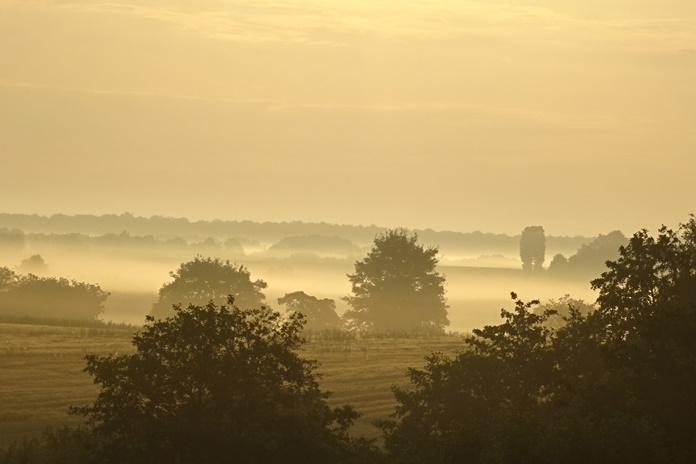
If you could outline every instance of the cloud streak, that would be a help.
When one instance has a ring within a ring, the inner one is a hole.
[[[473,40],[498,41],[531,47],[563,47],[657,53],[673,52],[696,48],[696,18],[666,17],[662,18],[604,19],[581,17],[542,6],[501,4],[478,1],[456,1],[396,2],[386,0],[360,1],[340,0],[329,2],[319,0],[256,2],[234,0],[185,2],[147,0],[113,3],[67,1],[4,2],[5,7],[59,8],[94,14],[121,15],[167,23],[210,38],[243,42],[328,45],[347,46],[357,40],[432,41],[461,41],[471,44]]]

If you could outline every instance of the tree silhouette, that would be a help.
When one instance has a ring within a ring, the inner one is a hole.
[[[555,276],[565,276],[568,272],[568,260],[562,253],[557,253],[553,258],[549,265],[548,269],[549,273]]]
[[[644,230],[637,233],[619,251],[619,258],[607,263],[608,270],[591,284],[600,293],[595,306],[567,297],[542,305],[516,300],[514,311],[501,310],[502,323],[474,331],[464,339],[464,348],[452,357],[436,353],[427,358],[426,367],[409,369],[411,388],[394,388],[397,404],[394,420],[382,422],[386,448],[393,461],[404,464],[465,462],[478,463],[560,462],[569,463],[605,462],[620,463],[649,462],[691,463],[696,452],[696,337],[696,221],[695,217],[675,231],[662,227],[655,238]]]
[[[444,284],[446,279],[436,271],[438,249],[434,247],[425,248],[417,242],[417,234],[411,235],[402,229],[388,231],[376,237],[372,249],[364,259],[355,263],[355,273],[348,276],[352,286],[352,295],[343,298],[351,307],[344,316],[352,325],[373,330],[423,330],[441,332],[448,323]]]
[[[307,294],[302,291],[296,291],[285,295],[277,300],[278,304],[285,305],[288,311],[292,313],[302,313],[307,319],[306,328],[312,330],[333,329],[341,327],[341,320],[336,311],[336,305],[334,300],[326,298],[320,299]]]
[[[520,240],[520,256],[522,263],[523,269],[527,271],[539,271],[543,270],[543,264],[545,260],[546,241],[543,226],[528,226],[523,231]]]
[[[267,308],[238,310],[230,296],[229,305],[219,306],[212,302],[204,306],[175,307],[175,316],[161,321],[148,316],[146,326],[132,338],[136,350],[133,354],[101,356],[88,354],[86,370],[100,387],[96,402],[81,408],[73,408],[72,413],[87,417],[95,432],[106,440],[107,452],[118,462],[224,463],[231,462],[258,463],[321,463],[346,461],[350,444],[347,429],[358,415],[350,406],[332,408],[326,403],[329,393],[320,390],[314,373],[317,363],[300,357],[297,352],[304,342],[300,335],[303,322],[302,315],[292,314],[286,319]]]
[[[553,363],[548,344],[551,332],[544,324],[549,313],[536,314],[531,310],[539,301],[525,303],[517,299],[514,311],[500,310],[503,323],[478,329],[464,339],[464,348],[454,358],[436,352],[426,358],[427,364],[423,369],[410,368],[408,374],[412,384],[411,388],[393,388],[398,403],[394,415],[398,421],[383,421],[379,424],[385,433],[385,445],[394,462],[414,464],[426,462],[441,464],[457,462],[488,463],[534,462],[525,444],[534,433],[531,427],[534,407],[546,392],[541,388],[549,383],[549,377],[553,371]]]
[[[685,456],[696,453],[696,442],[692,432],[696,426],[696,353],[696,220],[693,216],[676,231],[663,226],[655,237],[642,230],[633,235],[626,246],[621,247],[619,259],[606,263],[609,269],[592,282],[592,288],[599,291],[597,302],[600,309],[597,313],[602,325],[606,327],[602,338],[615,364],[632,367],[632,393],[642,409],[663,432],[669,445],[683,449]]]
[[[80,282],[64,278],[40,277],[33,274],[23,275],[18,275],[6,268],[0,268],[0,314],[7,314],[15,316],[84,320],[94,320],[104,311],[106,299],[111,294],[102,290],[99,285]]]
[[[18,277],[16,273],[10,269],[6,267],[0,267],[0,292],[4,292],[8,291],[14,287],[18,281]]]
[[[42,256],[38,254],[36,254],[29,257],[30,258],[23,259],[18,267],[18,271],[25,273],[42,274],[48,271],[48,266]]]
[[[605,235],[601,234],[590,242],[581,246],[575,254],[566,259],[563,255],[557,254],[554,258],[549,267],[549,274],[556,276],[589,279],[601,273],[605,269],[606,261],[615,260],[619,257],[619,248],[629,243],[626,237],[621,231],[613,231]]]
[[[204,258],[198,254],[192,261],[181,264],[177,270],[169,273],[173,281],[165,284],[160,288],[158,301],[154,304],[151,314],[157,318],[161,318],[173,315],[172,306],[178,304],[206,305],[210,300],[218,304],[223,304],[227,301],[228,295],[233,295],[237,305],[243,308],[250,308],[259,307],[264,304],[265,296],[262,291],[268,285],[262,280],[252,281],[248,270],[242,265],[231,264],[228,260],[224,261],[218,258]]]

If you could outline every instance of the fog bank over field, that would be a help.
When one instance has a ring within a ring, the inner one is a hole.
[[[170,273],[196,256],[217,257],[242,265],[250,272],[252,280],[261,279],[269,284],[264,291],[268,305],[277,307],[276,300],[287,293],[302,291],[317,297],[335,299],[339,315],[349,307],[342,299],[351,291],[347,275],[353,272],[355,262],[363,258],[377,235],[387,228],[293,222],[289,223],[265,223],[222,221],[190,221],[184,218],[140,217],[129,214],[96,216],[46,216],[1,214],[0,245],[4,251],[1,265],[20,271],[19,263],[29,256],[40,255],[47,266],[38,273],[47,276],[63,277],[97,284],[110,293],[102,319],[111,321],[140,324],[151,310],[161,286],[171,280]],[[578,278],[571,275],[530,275],[523,272],[520,257],[520,236],[479,232],[459,232],[427,230],[417,231],[420,243],[439,248],[439,271],[445,275],[450,321],[449,330],[464,331],[483,325],[497,322],[500,308],[509,304],[509,291],[515,291],[528,298],[549,299],[569,294],[592,302],[595,296],[588,286],[591,274]],[[570,257],[585,248],[591,249],[597,239],[588,237],[550,237],[546,239],[546,267],[554,255],[561,253]]]

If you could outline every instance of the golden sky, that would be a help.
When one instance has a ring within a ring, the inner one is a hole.
[[[276,221],[293,220],[517,233],[528,224],[542,224],[550,235],[592,234],[685,222],[696,209],[696,4],[694,0],[418,0],[208,0],[184,1],[0,0],[0,211],[34,213],[114,213]]]

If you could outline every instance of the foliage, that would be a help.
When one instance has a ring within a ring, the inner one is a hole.
[[[615,363],[620,365],[631,364],[634,394],[646,413],[666,432],[667,441],[673,446],[678,446],[685,450],[684,444],[689,443],[691,452],[696,454],[696,439],[692,432],[696,427],[696,398],[693,394],[696,389],[696,324],[696,220],[693,216],[676,231],[663,226],[656,237],[650,236],[646,230],[641,230],[632,237],[627,245],[621,248],[619,260],[606,263],[609,269],[592,282],[592,287],[600,292],[597,302],[601,310],[598,314],[605,328],[604,341]]]
[[[441,332],[448,323],[444,284],[446,279],[436,271],[438,248],[434,247],[425,248],[417,242],[417,234],[411,235],[402,229],[388,231],[376,237],[372,249],[364,259],[355,263],[355,273],[348,276],[352,286],[352,295],[343,298],[351,307],[344,316],[352,325],[378,331],[391,330],[412,330]]]
[[[72,411],[88,418],[96,433],[109,439],[123,462],[206,462],[285,463],[346,462],[353,444],[348,438],[347,430],[358,415],[349,405],[331,409],[326,402],[329,393],[320,391],[314,371],[317,362],[301,358],[296,351],[304,344],[300,334],[303,323],[302,315],[293,314],[287,320],[268,308],[238,310],[230,297],[229,306],[219,306],[212,302],[204,306],[175,307],[175,317],[161,321],[149,316],[144,330],[134,336],[135,354],[105,356],[88,355],[86,370],[101,387],[95,403]]]
[[[539,305],[534,308],[534,313],[538,314],[551,313],[545,322],[546,326],[557,329],[565,325],[572,315],[575,310],[581,315],[585,316],[596,310],[596,306],[592,304],[588,303],[581,299],[572,298],[568,293],[557,300],[551,299]]]
[[[104,311],[104,304],[110,294],[101,290],[100,285],[80,282],[63,278],[41,277],[32,274],[24,275],[18,275],[6,268],[0,268],[0,314],[28,317],[94,320]]]
[[[575,254],[566,259],[562,254],[557,254],[553,259],[549,267],[550,276],[559,277],[588,278],[596,275],[604,270],[607,261],[616,260],[619,256],[619,251],[620,247],[626,245],[629,240],[619,231],[614,231],[605,235],[601,234],[590,242],[581,246]]]
[[[10,290],[16,285],[19,278],[15,272],[10,269],[6,267],[0,267],[0,292],[5,292]]]
[[[563,275],[567,273],[568,269],[568,260],[562,253],[557,253],[552,259],[549,265],[548,270],[551,275]]]
[[[249,272],[244,266],[233,264],[228,260],[224,261],[218,258],[204,258],[198,254],[192,261],[182,263],[176,271],[170,273],[173,281],[165,284],[160,288],[158,301],[154,304],[151,314],[158,318],[173,315],[172,307],[177,304],[186,305],[204,305],[210,301],[214,302],[219,305],[225,303],[229,295],[233,295],[237,305],[243,308],[249,308],[258,307],[264,304],[265,296],[262,291],[268,285],[262,280],[252,281]]]
[[[35,254],[23,260],[20,264],[18,268],[21,272],[28,273],[32,273],[39,274],[44,273],[48,270],[48,266],[40,254]]]
[[[539,271],[543,270],[543,264],[545,260],[546,240],[544,230],[542,226],[528,226],[523,231],[520,240],[520,256],[522,263],[523,269],[527,271]]]
[[[15,443],[11,445],[5,450],[0,450],[0,464],[63,464],[67,463],[76,464],[99,464],[103,462],[107,444],[104,439],[93,434],[89,428],[85,427],[72,428],[64,427],[55,429],[50,428],[44,431],[41,436]]]
[[[308,295],[302,291],[296,291],[285,295],[277,300],[279,304],[286,305],[287,311],[294,313],[301,313],[307,318],[306,329],[317,331],[340,328],[342,324],[342,322],[336,311],[335,301],[327,298],[321,299]]]
[[[412,388],[394,390],[398,404],[393,421],[382,422],[387,450],[395,463],[440,463],[463,462],[481,463],[556,462],[575,463],[692,462],[696,451],[696,337],[696,221],[693,217],[676,232],[663,227],[655,238],[640,230],[619,252],[618,260],[606,263],[609,269],[591,283],[600,293],[595,307],[567,298],[541,306],[516,300],[515,311],[502,311],[503,323],[474,331],[474,336],[465,338],[463,350],[454,357],[432,354],[423,369],[409,369]],[[564,303],[563,324],[550,323]]]
[[[534,314],[530,309],[537,301],[527,303],[517,300],[514,311],[501,310],[502,324],[475,330],[473,335],[464,338],[464,349],[453,358],[436,353],[426,358],[427,364],[423,369],[408,369],[413,388],[394,390],[398,405],[395,414],[399,421],[386,421],[380,424],[384,431],[387,450],[397,463],[412,463],[425,462],[440,463],[463,462],[526,462],[528,458],[524,445],[530,434],[530,410],[542,401],[548,393],[542,386],[547,384],[553,363],[548,347],[550,331],[542,324],[550,314]]]

